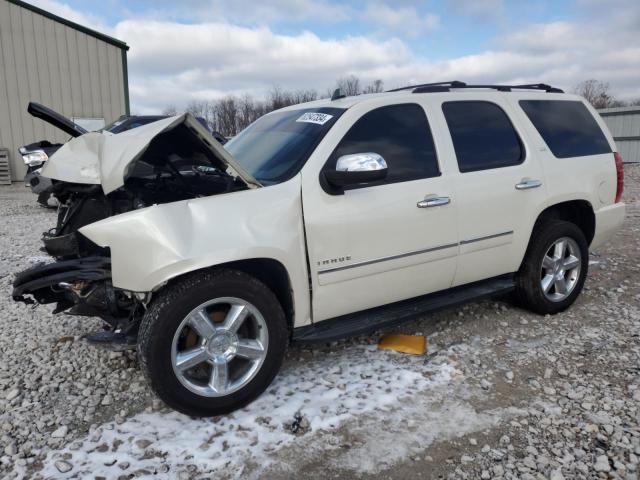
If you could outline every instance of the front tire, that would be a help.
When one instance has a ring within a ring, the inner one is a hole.
[[[522,266],[516,276],[516,296],[522,305],[538,314],[554,314],[565,310],[573,303],[582,290],[587,275],[589,258],[587,241],[582,231],[575,224],[560,220],[550,219],[542,221],[535,226]]]
[[[140,361],[154,391],[169,406],[190,416],[211,416],[225,414],[242,407],[258,397],[270,384],[281,366],[288,340],[286,321],[283,309],[272,291],[257,279],[239,271],[225,269],[196,273],[166,287],[153,301],[143,318],[140,328],[138,350]]]

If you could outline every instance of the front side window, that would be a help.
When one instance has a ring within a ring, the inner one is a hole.
[[[378,108],[367,113],[354,123],[334,151],[327,163],[327,168],[334,168],[339,157],[350,154],[371,152],[381,155],[387,163],[388,173],[384,180],[366,185],[385,184],[434,177],[440,175],[433,139],[424,110],[418,104],[401,104]]]
[[[265,185],[269,185],[286,181],[298,173],[318,144],[344,111],[344,109],[329,107],[300,109],[272,113],[265,115],[249,126],[228,142],[224,144],[224,148],[239,162],[249,174]]]
[[[524,159],[524,153],[521,141],[506,113],[496,104],[484,101],[455,101],[443,103],[442,108],[452,139],[460,172],[470,172],[505,167],[520,164]]]
[[[519,104],[531,121],[555,157],[564,158],[611,153],[611,148],[601,129],[591,114],[583,103],[579,101],[545,100],[521,100]]]

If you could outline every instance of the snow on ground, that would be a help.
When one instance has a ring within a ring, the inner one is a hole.
[[[41,473],[46,477],[67,478],[88,475],[112,478],[127,472],[158,472],[159,458],[167,467],[153,478],[174,478],[178,471],[223,472],[230,478],[257,476],[273,465],[283,468],[282,458],[288,448],[297,457],[324,449],[340,448],[340,428],[349,425],[350,435],[365,440],[351,449],[351,455],[336,456],[336,466],[356,471],[376,471],[420,448],[444,433],[453,436],[495,425],[506,412],[492,412],[476,415],[470,406],[459,400],[450,405],[445,415],[425,407],[425,403],[445,398],[449,389],[463,377],[444,351],[425,359],[381,350],[372,345],[354,347],[301,364],[291,364],[276,379],[273,385],[254,403],[231,415],[210,419],[195,419],[170,411],[140,413],[121,424],[108,423],[91,430],[88,436],[48,455]],[[402,417],[406,418],[409,409],[415,416],[415,425],[387,425],[381,430],[381,418],[393,418],[393,409],[402,409]],[[62,477],[55,462],[67,459],[75,467]],[[303,417],[301,433],[293,434],[290,427],[297,413]],[[430,424],[428,431],[417,426]],[[450,350],[467,348],[458,344]],[[400,430],[405,432],[405,436],[397,436]]]

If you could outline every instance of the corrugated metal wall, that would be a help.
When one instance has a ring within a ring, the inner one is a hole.
[[[22,145],[45,139],[51,141],[67,141],[68,135],[38,119],[32,117],[25,111],[29,101],[37,101],[69,117],[103,117],[107,124],[126,112],[122,49],[46,16],[5,0],[0,0],[0,146],[10,150],[13,180],[22,179],[26,169],[17,150]]]
[[[607,125],[616,143],[618,150],[621,155],[624,162],[640,162],[640,106],[625,107],[602,109],[598,111]]]

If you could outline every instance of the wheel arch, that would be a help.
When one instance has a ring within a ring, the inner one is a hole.
[[[554,219],[568,221],[578,226],[585,236],[588,245],[590,245],[594,237],[596,224],[595,215],[592,205],[589,201],[582,199],[576,199],[556,203],[547,207],[539,213],[534,225],[534,229],[542,222],[548,219]]]
[[[557,202],[546,206],[540,211],[532,225],[526,248],[523,252],[519,268],[521,268],[531,247],[532,240],[537,227],[545,221],[554,219],[568,221],[578,226],[585,236],[588,246],[594,240],[596,223],[595,214],[591,202],[583,199],[572,199]]]
[[[218,264],[183,273],[171,278],[162,288],[172,284],[186,277],[194,274],[200,272],[225,268],[241,271],[258,279],[274,292],[284,311],[287,322],[288,329],[292,331],[295,319],[295,310],[294,293],[290,276],[285,266],[279,261],[272,258],[251,258],[249,259],[236,260]]]

